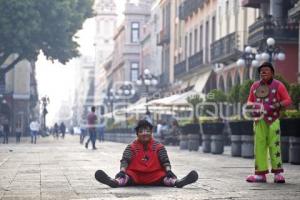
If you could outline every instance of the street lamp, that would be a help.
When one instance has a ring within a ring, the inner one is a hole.
[[[270,37],[266,41],[266,43],[262,43],[262,45],[256,50],[257,54],[253,53],[253,49],[251,46],[247,46],[244,51],[241,58],[236,62],[237,66],[243,67],[244,65],[246,68],[246,79],[249,79],[249,69],[252,65],[252,67],[257,67],[263,62],[269,62],[271,63],[276,60],[282,61],[285,60],[285,55],[282,49],[274,44],[276,44],[276,43],[275,39]],[[256,77],[258,78],[259,76],[257,73]]]
[[[149,88],[151,86],[156,86],[158,83],[158,81],[155,75],[152,74],[149,69],[146,68],[143,73],[143,74],[140,75],[138,80],[136,82],[137,85],[141,86],[145,86],[146,90],[146,103],[148,102]],[[146,114],[149,113],[148,105],[146,105]]]
[[[113,88],[109,89],[108,89],[104,97],[104,100],[108,103],[110,104],[110,108],[112,117],[113,120],[114,118],[113,110],[114,102],[119,99],[119,96],[115,94],[115,92]]]
[[[49,97],[45,95],[45,96],[41,98],[40,102],[42,103],[42,108],[43,124],[43,129],[46,133],[46,116],[48,113],[47,106],[50,102],[50,101]]]
[[[265,44],[262,44],[261,47],[258,48],[258,54],[262,61],[267,61],[271,63],[275,60],[279,60],[281,61],[285,60],[286,55],[285,54],[281,48],[279,46],[275,45],[276,43],[275,39],[270,37],[270,38],[267,39]]]
[[[123,99],[125,99],[126,103],[125,108],[126,109],[125,112],[126,128],[128,128],[128,116],[127,109],[128,99],[129,99],[134,96],[136,92],[133,87],[133,86],[130,82],[126,81],[120,86],[120,87],[117,92],[119,96]]]

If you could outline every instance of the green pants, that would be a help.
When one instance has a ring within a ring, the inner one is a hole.
[[[254,123],[255,141],[254,140],[255,162],[255,174],[265,174],[269,172],[268,161],[269,157],[271,161],[272,173],[276,173],[283,172],[282,165],[281,153],[280,142],[280,123],[278,119],[271,124],[270,125],[266,123],[263,119],[259,120],[259,121]]]

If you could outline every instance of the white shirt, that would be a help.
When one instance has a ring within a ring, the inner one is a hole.
[[[31,131],[39,131],[39,126],[40,126],[38,122],[37,121],[33,121],[30,123],[30,127]]]
[[[162,124],[157,124],[157,134],[156,132],[157,136],[161,136]]]

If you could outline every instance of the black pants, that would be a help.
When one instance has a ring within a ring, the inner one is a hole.
[[[16,132],[16,143],[20,143],[21,133],[20,132]]]
[[[8,133],[4,132],[3,135],[3,144],[8,144]]]

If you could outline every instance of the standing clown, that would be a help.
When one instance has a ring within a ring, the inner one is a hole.
[[[249,182],[266,182],[266,175],[269,171],[268,166],[268,160],[270,157],[271,163],[271,172],[274,173],[274,183],[286,183],[283,174],[280,143],[280,123],[279,121],[280,111],[288,106],[292,103],[286,88],[281,82],[273,78],[274,74],[274,69],[271,63],[265,62],[258,69],[261,79],[260,81],[256,81],[251,87],[248,99],[248,104],[254,104],[254,107],[258,105],[262,107],[263,112],[259,118],[255,118],[254,126],[255,138],[255,175],[249,175],[246,180]]]

